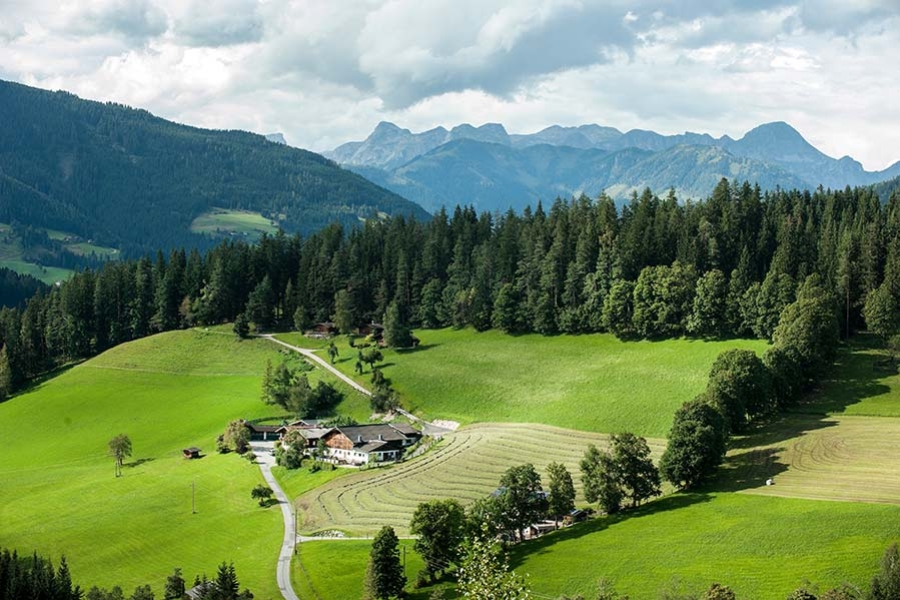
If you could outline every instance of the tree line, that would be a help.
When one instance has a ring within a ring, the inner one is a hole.
[[[0,337],[12,377],[6,393],[28,379],[69,361],[85,358],[124,341],[175,328],[232,321],[241,316],[261,328],[280,326],[303,329],[316,322],[333,320],[342,332],[388,315],[395,328],[469,326],[482,330],[494,327],[510,333],[583,333],[608,331],[624,337],[656,338],[685,335],[710,337],[749,336],[772,339],[783,309],[797,300],[798,290],[811,274],[826,293],[829,308],[840,317],[840,332],[845,336],[865,325],[864,309],[869,298],[881,297],[888,327],[900,327],[900,193],[883,206],[871,188],[763,193],[756,187],[722,181],[705,201],[680,203],[672,192],[663,199],[647,191],[619,208],[610,198],[557,200],[547,212],[540,204],[519,214],[494,215],[459,206],[449,216],[443,209],[427,223],[394,216],[348,230],[336,223],[306,238],[278,233],[253,245],[228,240],[207,253],[181,250],[81,271],[62,285],[36,295],[24,307],[0,310]]]
[[[28,557],[19,555],[17,551],[1,548],[0,553],[0,600],[21,600],[27,598],[33,600],[154,600],[155,595],[149,585],[138,586],[132,594],[127,596],[118,585],[108,589],[93,586],[85,592],[80,586],[73,584],[68,564],[64,556],[60,560],[58,567],[54,568],[52,561],[35,553]],[[253,594],[247,589],[241,590],[233,563],[222,563],[218,568],[216,578],[210,579],[205,575],[195,577],[193,587],[201,586],[197,591],[203,600],[252,600]],[[189,586],[183,576],[180,568],[176,568],[166,580],[163,590],[163,600],[183,600],[188,598],[186,592]]]

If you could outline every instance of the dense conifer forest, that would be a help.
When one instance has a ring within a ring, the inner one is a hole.
[[[135,257],[162,248],[210,246],[208,238],[189,232],[193,219],[213,207],[256,211],[280,223],[285,230],[309,233],[336,221],[348,226],[383,213],[428,217],[423,209],[314,153],[266,141],[263,136],[240,131],[212,131],[181,125],[126,106],[84,100],[65,92],[51,92],[0,80],[0,223],[65,231],[121,250],[125,256]],[[57,257],[51,264],[63,266]]]
[[[816,289],[825,290],[843,336],[867,325],[863,315],[868,300],[879,298],[884,334],[894,327],[900,295],[900,194],[883,204],[871,188],[808,192],[784,191],[763,194],[751,184],[734,185],[723,179],[704,202],[682,203],[672,194],[662,199],[647,191],[619,209],[610,198],[561,200],[517,214],[492,215],[461,206],[423,222],[399,216],[348,229],[336,223],[306,238],[277,234],[252,245],[228,240],[206,254],[182,250],[82,271],[57,288],[40,292],[23,307],[0,311],[0,370],[9,374],[5,393],[64,363],[89,357],[114,345],[159,331],[232,320],[242,315],[262,329],[280,326],[304,328],[318,321],[334,320],[343,332],[386,315],[414,327],[471,326],[478,330],[498,328],[509,333],[573,334],[608,331],[624,337],[656,338],[686,335],[708,337],[749,336],[772,339],[783,309],[794,301],[801,285],[814,274]]]

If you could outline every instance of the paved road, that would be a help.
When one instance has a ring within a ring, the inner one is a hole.
[[[272,334],[264,334],[259,337],[264,338],[297,352],[315,362],[335,375],[354,389],[367,396],[372,396],[371,392],[338,370],[311,350],[297,347],[277,339]]]
[[[260,441],[250,444],[265,480],[274,492],[282,510],[284,522],[284,537],[278,561],[276,576],[278,587],[285,600],[299,600],[291,585],[291,560],[294,553],[296,538],[296,524],[291,502],[281,488],[271,471],[271,467],[275,464],[275,459],[271,452],[274,447],[274,442],[264,442]]]
[[[349,385],[354,389],[367,396],[372,396],[371,392],[341,372],[328,362],[309,349],[300,348],[277,339],[272,334],[264,334],[260,336],[292,350],[314,361],[321,366]],[[396,411],[411,420],[418,422],[422,424],[424,433],[432,437],[439,438],[448,433],[452,433],[453,429],[436,425],[430,422],[424,420],[399,407]]]

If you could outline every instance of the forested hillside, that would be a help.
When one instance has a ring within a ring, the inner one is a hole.
[[[13,307],[20,305],[40,291],[46,290],[47,286],[35,278],[17,273],[9,269],[0,267],[0,306]]]
[[[280,323],[300,328],[333,317],[342,330],[390,315],[415,327],[465,326],[547,334],[610,331],[619,335],[645,337],[750,335],[771,339],[783,309],[794,301],[799,286],[813,274],[828,293],[844,334],[864,326],[863,308],[877,297],[887,330],[900,321],[900,195],[883,205],[870,187],[834,192],[783,191],[764,195],[749,184],[734,186],[723,179],[705,202],[682,204],[673,196],[660,199],[648,191],[619,210],[609,197],[582,198],[499,217],[458,207],[450,217],[442,211],[428,223],[397,217],[348,230],[337,223],[305,239],[280,235],[265,238],[257,245],[228,241],[208,253],[177,251],[151,259],[105,264],[101,270],[81,272],[48,294],[32,299],[23,311],[4,309],[0,315],[0,338],[12,378],[11,386],[63,362],[91,355],[116,344],[162,330],[231,320],[242,314],[263,328]]]
[[[63,231],[121,250],[128,257],[165,248],[211,246],[209,239],[189,232],[192,220],[212,207],[258,211],[290,232],[309,233],[336,221],[348,226],[381,214],[403,214],[425,219],[428,215],[420,207],[376,186],[316,154],[267,141],[263,136],[237,131],[210,131],[177,124],[128,107],[83,100],[64,92],[50,92],[0,80],[0,222]]]

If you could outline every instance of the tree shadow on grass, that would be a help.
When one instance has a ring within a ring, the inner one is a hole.
[[[413,354],[421,352],[440,346],[442,344],[431,343],[426,344],[420,344],[416,347],[404,348],[399,348],[395,350],[397,354],[403,355],[406,354]]]
[[[147,458],[142,458],[132,461],[123,464],[122,467],[132,469],[144,464],[156,460],[152,457],[145,457]]]
[[[510,567],[514,569],[522,565],[527,558],[551,552],[553,547],[557,544],[574,540],[603,531],[620,523],[634,519],[682,508],[711,501],[712,496],[705,493],[676,493],[647,503],[635,509],[629,509],[613,515],[594,518],[579,524],[554,531],[537,538],[513,545],[509,553]]]
[[[16,390],[14,394],[5,400],[0,400],[0,404],[11,400],[18,396],[37,391],[41,389],[46,384],[67,372],[85,361],[78,361],[58,368],[37,377],[31,380],[26,381],[22,387]]]

